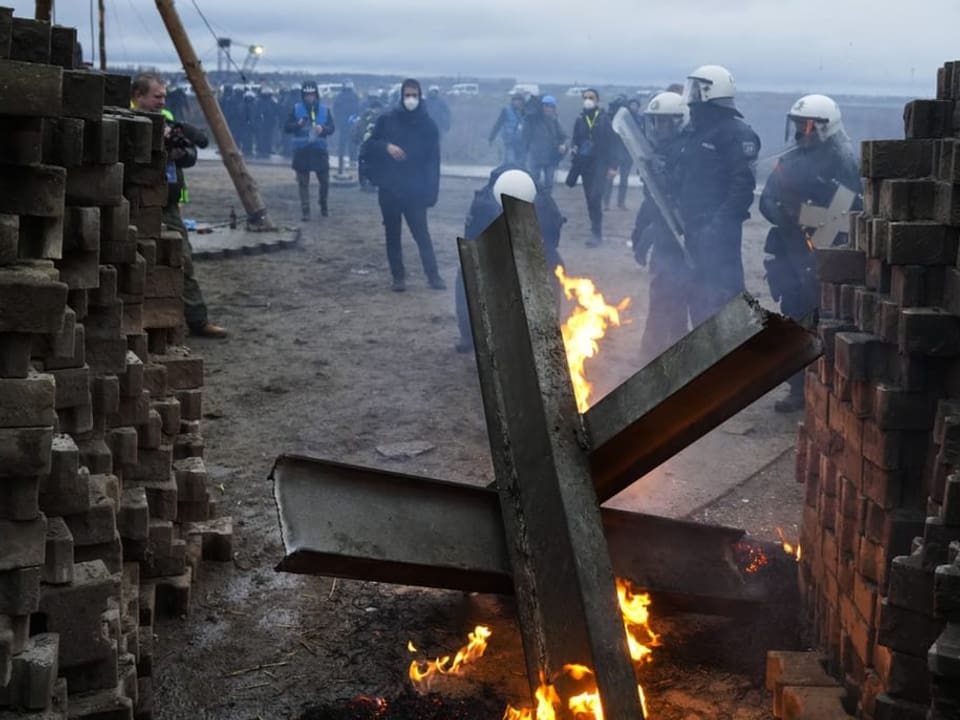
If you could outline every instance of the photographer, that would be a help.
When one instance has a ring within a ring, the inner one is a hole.
[[[183,241],[183,264],[184,282],[183,299],[186,324],[191,334],[205,337],[218,338],[226,337],[227,333],[225,329],[210,322],[207,315],[207,307],[195,276],[188,234],[181,217],[179,205],[186,197],[183,169],[194,166],[197,159],[197,147],[206,147],[207,141],[203,133],[193,126],[177,122],[171,112],[165,108],[166,98],[166,85],[164,80],[155,74],[145,73],[136,77],[132,85],[132,109],[163,114],[166,120],[165,129],[165,140],[168,163],[167,168],[168,198],[162,214],[163,223],[170,229],[180,233]]]

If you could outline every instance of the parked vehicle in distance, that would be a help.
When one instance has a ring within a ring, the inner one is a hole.
[[[584,86],[571,86],[565,91],[565,95],[569,97],[580,97],[587,88]]]
[[[452,96],[458,96],[462,95],[467,96],[476,96],[480,94],[480,89],[478,83],[456,83],[449,89],[446,94]]]
[[[540,95],[540,89],[538,84],[534,83],[518,83],[507,93],[512,96],[519,94],[525,97],[538,96]]]

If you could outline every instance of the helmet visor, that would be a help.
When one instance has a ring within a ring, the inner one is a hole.
[[[706,102],[703,91],[703,87],[708,82],[699,79],[690,77],[686,81],[682,95],[683,102],[688,105]]]
[[[792,139],[798,144],[808,144],[818,139],[822,139],[823,128],[825,121],[810,117],[804,117],[788,115],[786,119],[784,141],[788,143],[791,139],[791,130],[792,132]]]

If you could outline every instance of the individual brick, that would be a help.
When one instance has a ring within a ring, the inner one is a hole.
[[[12,59],[29,63],[46,64],[50,63],[51,41],[51,24],[28,18],[14,17],[12,24],[10,55]]]
[[[63,246],[64,250],[87,252],[99,250],[101,228],[100,207],[87,207],[67,206],[64,211],[64,229]]]
[[[952,623],[957,622],[960,617],[960,568],[955,559],[952,563],[943,565],[937,567],[934,576],[934,612],[936,616]]]
[[[115,575],[121,572],[124,559],[123,554],[123,545],[119,533],[115,533],[110,541],[96,544],[75,547],[75,559],[77,563],[99,560],[103,562],[110,573]]]
[[[880,430],[932,430],[936,414],[937,400],[935,394],[922,392],[909,392],[881,382],[873,385],[873,417]]]
[[[936,188],[934,202],[933,219],[946,225],[960,225],[960,185],[950,183],[938,182]]]
[[[192,580],[192,571],[188,566],[185,572],[180,575],[171,577],[155,578],[157,597],[157,608],[159,612],[171,617],[185,617],[189,615]]]
[[[933,222],[891,222],[888,226],[888,233],[885,256],[885,261],[892,265],[950,265],[956,261],[958,243],[956,230]]]
[[[17,569],[0,572],[0,613],[13,616],[20,615],[29,615],[38,608],[41,571],[41,567],[24,567]]]
[[[148,537],[150,519],[147,496],[144,487],[125,487],[122,492],[120,507],[117,517],[118,529],[122,538],[129,540],[147,541]]]
[[[912,140],[873,140],[863,142],[861,146],[861,172],[864,176],[872,178],[923,178],[930,175],[932,165],[933,143],[930,139],[916,139]]]
[[[21,521],[35,519],[39,514],[39,493],[40,477],[23,476],[19,477],[7,478],[0,482],[0,519]]]
[[[70,168],[79,166],[83,161],[84,121],[73,118],[51,118],[42,121],[42,163]]]
[[[960,624],[954,623],[948,623],[944,631],[931,646],[927,655],[927,662],[931,673],[938,676],[955,679],[960,677]]]
[[[923,554],[918,552],[907,556],[899,556],[892,559],[887,590],[887,600],[896,606],[929,616],[933,614],[934,580],[935,566],[924,561]]]
[[[149,391],[142,390],[138,396],[121,398],[117,413],[108,417],[108,423],[111,427],[132,426],[141,426],[149,421],[150,400]],[[128,444],[126,448],[128,452],[135,452],[135,445]],[[136,443],[135,438],[128,438],[129,442]]]
[[[131,89],[132,79],[129,75],[125,75],[108,73],[103,73],[104,81],[104,106],[111,106],[120,107],[125,109],[129,107],[129,102],[132,95]]]
[[[52,425],[55,421],[54,402],[56,390],[53,375],[37,373],[31,371],[26,378],[18,379],[13,378],[0,381],[0,428],[11,428],[21,426],[43,426]]]
[[[890,649],[879,643],[875,645],[873,656],[873,665],[890,696],[917,703],[929,703],[929,676],[925,659]]]
[[[150,163],[152,158],[154,124],[149,118],[135,115],[117,116],[120,126],[121,160],[125,163]]]
[[[144,449],[157,449],[163,441],[162,424],[162,419],[160,413],[151,408],[149,413],[148,420],[145,424],[138,427],[138,447]]]
[[[87,289],[97,289],[99,282],[100,253],[99,249],[89,252],[70,252],[62,259],[57,262],[57,266],[60,273],[60,279],[67,285],[70,290]]]
[[[0,267],[0,333],[26,333],[53,334],[59,332],[62,327],[66,300],[67,285],[49,280],[43,272],[34,271],[19,267],[8,268]]]
[[[177,390],[175,394],[180,406],[181,419],[188,420],[201,420],[202,416],[202,389],[185,389],[183,390]]]
[[[37,165],[44,161],[44,120],[38,117],[8,117],[0,115],[0,129],[4,141],[0,143],[0,164],[7,165]]]
[[[228,562],[233,560],[232,542],[233,536],[233,525],[231,517],[227,516],[209,520],[205,522],[190,523],[184,526],[183,532],[185,536],[199,535],[201,539],[202,557],[204,561]],[[768,653],[768,669],[770,663]]]
[[[207,486],[207,471],[202,458],[190,457],[173,462],[173,468],[178,490],[178,502],[208,501]]]
[[[95,121],[84,121],[84,163],[99,165],[110,165],[119,161],[119,124],[115,118],[103,116]]]
[[[943,630],[944,621],[930,616],[893,605],[885,598],[880,604],[877,641],[890,649],[923,658],[931,645]]]
[[[74,546],[73,537],[63,518],[59,517],[48,518],[45,547],[45,561],[42,570],[42,579],[44,583],[54,585],[67,584],[73,582],[74,558]]]
[[[52,633],[42,633],[29,638],[26,648],[13,658],[11,678],[6,688],[0,688],[0,706],[9,705],[28,710],[44,710],[50,704],[58,674],[59,635]]]
[[[838,332],[834,339],[834,366],[836,371],[845,378],[850,380],[865,381],[884,374],[885,358],[882,353],[882,344],[881,339],[875,336],[863,333],[847,332]]]
[[[905,308],[901,310],[898,334],[898,344],[901,353],[912,354],[916,353],[934,356],[952,357],[960,353],[960,318],[937,308]]]
[[[88,468],[79,466],[79,450],[73,439],[67,435],[55,435],[52,441],[50,473],[41,479],[39,503],[42,510],[51,516],[75,514],[83,512],[89,508],[90,499],[90,482]]]
[[[53,434],[53,427],[42,427],[0,428],[0,478],[44,475],[50,471],[51,453],[51,445]]]
[[[132,351],[128,351],[126,358],[126,372],[119,377],[119,392],[124,397],[138,397],[144,389],[144,366],[141,360]]]
[[[8,265],[16,262],[18,258],[19,232],[19,216],[8,214],[0,214],[0,265]]]
[[[195,424],[199,424],[199,421],[181,421],[181,432],[176,437],[174,441],[174,459],[177,460],[188,458],[202,458],[204,453],[205,446],[205,442],[201,434],[196,432],[184,432],[184,426],[189,423]]]
[[[906,139],[935,138],[942,138],[952,134],[953,103],[945,100],[913,100],[904,106],[904,131]]]
[[[51,27],[51,48],[50,63],[66,69],[74,69],[78,63],[77,29],[55,25]]]
[[[61,114],[62,96],[62,69],[54,66],[8,60],[0,60],[0,87],[4,87],[4,92],[0,98],[0,115],[6,115],[40,117],[56,117]]]
[[[874,720],[927,720],[927,704],[918,703],[903,699],[892,697],[887,694],[881,694],[876,698],[875,705]]]
[[[138,434],[136,429],[132,427],[114,427],[107,432],[107,443],[116,462],[123,464],[132,465],[137,463]]]
[[[102,74],[81,70],[63,70],[62,114],[67,117],[96,121],[100,120],[103,113],[104,80]]]
[[[124,173],[124,165],[120,163],[109,165],[86,165],[68,170],[66,180],[66,200],[69,204],[80,205],[92,205],[112,207],[119,206],[123,200],[122,192]]]
[[[69,368],[52,371],[48,374],[55,380],[56,388],[55,406],[57,410],[91,405],[90,384],[90,372],[87,366],[77,368]]]
[[[115,686],[111,689],[104,689],[94,692],[84,693],[76,696],[71,695],[69,704],[71,720],[131,720],[133,716],[133,703],[132,699],[121,694]]]
[[[0,537],[4,537],[4,542],[0,546],[0,572],[42,565],[44,561],[44,541],[46,525],[46,519],[43,515],[33,520],[20,522],[4,520],[0,520]]]
[[[816,248],[815,255],[817,277],[821,283],[848,284],[862,284],[865,277],[865,264],[866,258],[863,252],[847,248]]]
[[[935,216],[934,210],[936,196],[938,191],[936,182],[928,179],[920,180],[912,179],[892,178],[882,180],[880,185],[879,206],[879,214],[886,219],[893,221],[932,220]]]
[[[86,512],[76,515],[65,516],[64,519],[74,539],[75,547],[108,543],[112,541],[116,530],[116,511],[114,502],[102,493],[102,488],[98,488],[98,483],[92,480],[90,484],[90,507]]]
[[[6,166],[0,176],[0,213],[45,217],[57,217],[62,215],[67,181],[65,168],[48,165],[36,165],[27,167],[15,166]]]

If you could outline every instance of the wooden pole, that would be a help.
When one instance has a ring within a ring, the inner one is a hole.
[[[103,72],[107,70],[106,44],[105,31],[105,0],[98,0],[99,20],[99,40],[100,68]]]
[[[156,0],[157,7],[180,58],[185,72],[193,88],[202,111],[218,146],[222,160],[235,186],[248,218],[248,226],[267,230],[272,227],[267,219],[267,211],[255,181],[249,173],[227,124],[205,73],[175,9],[173,0]]]
[[[53,0],[36,0],[35,7],[35,19],[46,22],[51,22],[53,5]]]

